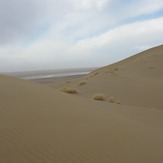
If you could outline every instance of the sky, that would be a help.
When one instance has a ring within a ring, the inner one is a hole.
[[[91,67],[102,67],[118,61],[145,50],[155,46],[163,44],[163,0],[0,0],[0,72],[26,71],[52,69],[74,68]]]

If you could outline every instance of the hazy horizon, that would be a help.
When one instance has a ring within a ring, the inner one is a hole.
[[[68,68],[100,67],[108,65],[155,46],[161,45],[163,42],[162,32],[163,33],[163,0],[140,0],[136,1],[132,0],[63,0],[58,1],[54,0],[33,0],[0,0],[0,66],[0,72],[28,71],[37,70],[63,69]]]
[[[100,68],[102,67],[81,67],[77,68],[73,67],[75,68],[60,68],[46,69],[38,69],[30,70],[26,70],[22,71],[24,70],[16,71],[8,71],[0,72],[0,73],[4,74],[8,74],[12,73],[10,74],[23,73],[24,75],[25,72],[29,73],[27,72],[31,73],[29,72],[34,73],[34,72],[38,73],[40,72],[41,73],[48,72],[53,71],[51,72],[56,71],[56,72],[59,71],[65,72],[69,71],[67,72],[71,71],[69,72],[77,70],[76,71],[92,70],[92,71],[96,69]]]

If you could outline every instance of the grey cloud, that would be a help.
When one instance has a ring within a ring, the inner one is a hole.
[[[147,7],[152,5],[154,3],[147,3],[147,0],[138,0],[135,6],[135,1],[132,0],[127,3],[123,3],[120,1],[106,0],[96,2],[104,3],[106,5],[101,9],[97,10],[99,9],[93,4],[97,1],[93,0],[34,0],[0,0],[0,45],[8,44],[9,43],[13,43],[27,39],[34,33],[38,30],[41,25],[47,24],[58,25],[58,21],[60,23],[65,20],[66,15],[72,16],[71,20],[66,28],[63,32],[72,34],[75,33],[79,39],[80,35],[77,33],[81,33],[81,36],[90,37],[95,34],[106,31],[109,28],[115,26],[117,22],[121,22],[127,18],[133,16],[137,12],[138,8],[143,11],[143,7],[141,8],[142,2],[144,7],[146,2]],[[81,4],[90,4],[92,3],[92,7],[83,10]],[[157,1],[160,2],[160,0]]]
[[[119,28],[123,28],[122,23],[127,24],[126,19],[145,13],[149,13],[159,6],[158,3],[154,8],[150,7],[153,2],[149,1],[148,6],[148,10],[144,10],[147,6],[144,4],[149,0],[138,0],[136,3],[132,0],[127,3],[119,0],[61,0],[0,0],[0,72],[5,71],[29,70],[36,69],[61,68],[69,67],[88,66],[104,65],[126,56],[135,52],[132,48],[148,45],[155,45],[162,41],[161,34],[162,30],[157,28],[162,24],[162,20],[158,21],[159,26],[154,26],[152,31],[158,31],[158,34],[154,33],[152,37],[150,31],[143,37],[137,35],[133,37],[132,26],[126,31],[117,33]],[[98,8],[94,3],[98,1],[101,3],[104,2],[105,6]],[[90,7],[79,5],[84,2],[89,3]],[[40,28],[48,25],[48,28],[39,32]],[[142,28],[150,29],[145,24]],[[131,49],[129,53],[126,53],[127,49]],[[155,38],[155,43],[151,38]],[[114,35],[111,32],[115,30]],[[109,35],[105,35],[108,31]],[[39,38],[35,38],[38,34]],[[131,35],[131,38],[126,37]],[[144,1],[143,5],[140,4]],[[148,41],[151,39],[151,43]],[[133,40],[139,40],[136,42]]]
[[[9,0],[0,0],[0,35],[1,35],[0,39],[0,43],[2,44],[11,43],[11,42],[24,37],[29,34],[32,30],[33,26],[37,20],[37,14],[36,7],[31,1],[23,0],[24,1],[18,0],[13,0],[15,1]]]
[[[55,22],[55,20],[60,14],[58,13],[62,11],[63,9],[63,13],[66,12],[65,6],[69,4],[62,0],[58,3],[57,1],[47,0],[18,0],[0,0],[0,44],[2,45],[10,43],[15,43],[13,42],[28,38],[39,26],[51,20]]]

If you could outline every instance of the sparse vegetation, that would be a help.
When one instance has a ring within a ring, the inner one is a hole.
[[[120,104],[121,103],[119,99],[117,99],[113,96],[112,96],[110,97],[109,98],[109,102],[112,103]]]
[[[118,69],[118,67],[114,68],[114,71],[117,71]]]
[[[115,103],[115,97],[111,96],[110,98],[109,96],[109,102],[111,103]]]
[[[117,104],[121,104],[120,100],[117,100],[116,104],[117,102]]]
[[[71,94],[77,94],[78,92],[76,89],[72,88],[61,88],[60,91]]]
[[[66,83],[71,83],[71,80],[67,80],[69,81],[66,81]]]
[[[82,82],[79,82],[79,86],[81,86],[86,84],[88,83],[84,81],[80,81]]]
[[[99,72],[97,72],[93,74],[95,76],[99,74]]]
[[[94,100],[105,101],[106,99],[104,94],[95,94],[93,97]]]
[[[90,78],[91,78],[99,74],[99,72],[94,72],[96,73],[91,74]]]

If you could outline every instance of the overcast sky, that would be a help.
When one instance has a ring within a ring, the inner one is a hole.
[[[76,68],[85,67],[104,66],[120,60],[149,48],[163,43],[163,0],[0,0],[0,72],[9,71],[15,71],[34,70],[45,69]]]

